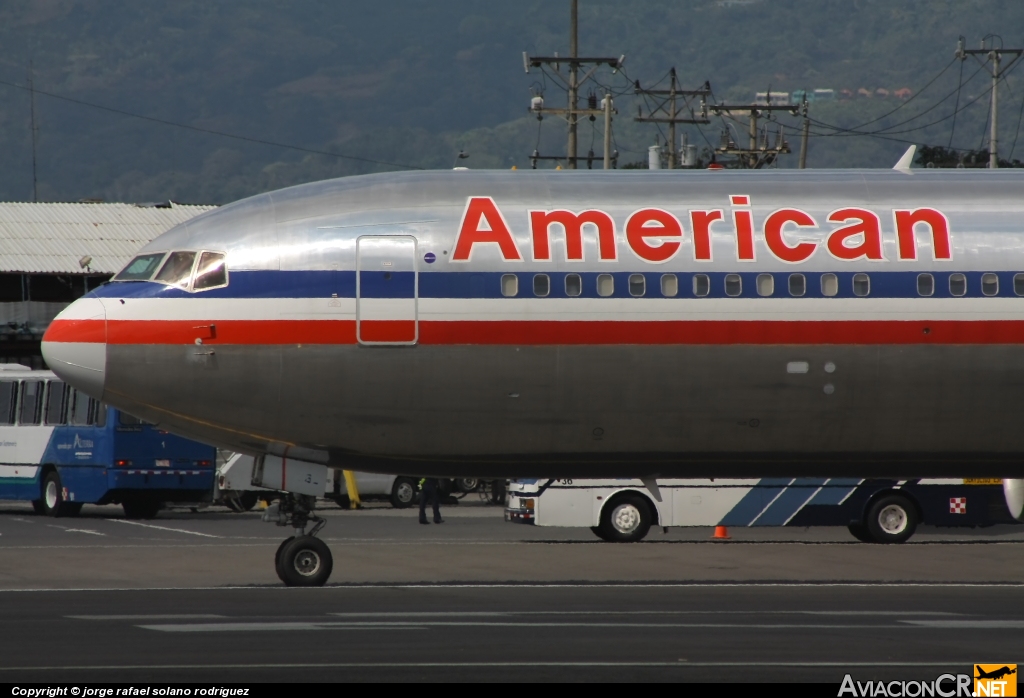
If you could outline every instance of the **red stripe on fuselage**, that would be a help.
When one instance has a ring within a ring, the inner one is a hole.
[[[420,321],[418,343],[428,345],[801,345],[1024,344],[1024,321],[917,321],[451,321]],[[350,320],[307,320],[213,321],[217,328],[213,338],[208,326],[196,321],[138,321],[119,320],[107,322],[106,342],[113,345],[192,345],[198,337],[206,345],[281,345],[296,344],[347,345],[356,343],[356,323]],[[44,337],[44,342],[76,342],[103,343],[103,320],[54,320]],[[365,341],[411,341],[410,323],[403,321],[401,338],[369,340],[364,334]],[[389,332],[380,336],[398,337]]]

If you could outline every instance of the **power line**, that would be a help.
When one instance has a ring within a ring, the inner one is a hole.
[[[52,93],[6,81],[0,79],[0,85],[6,86],[67,102],[125,116],[160,124],[212,135],[220,136],[251,143],[287,149],[311,154],[324,155],[339,158],[408,169],[422,170],[426,168],[408,164],[387,161],[308,148],[300,146],[244,136],[185,124],[143,115],[107,106],[76,99]]]

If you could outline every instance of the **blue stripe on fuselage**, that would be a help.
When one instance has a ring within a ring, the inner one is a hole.
[[[91,292],[97,297],[117,298],[192,297],[221,298],[354,298],[356,294],[356,271],[231,271],[228,286],[194,293],[154,282],[110,282],[95,289]],[[534,276],[543,273],[549,277],[549,298],[569,298],[566,292],[566,277],[573,272],[517,272],[425,271],[419,273],[418,294],[421,298],[486,299],[503,298],[501,276],[513,273],[518,277],[518,298],[534,298]],[[918,271],[834,272],[838,279],[838,298],[855,298],[852,279],[856,273],[867,273],[870,278],[870,298],[918,298],[917,285]],[[710,291],[706,298],[729,298],[725,292],[725,278],[730,272],[643,272],[645,298],[662,298],[662,276],[667,273],[677,276],[677,299],[693,299],[693,276],[701,273],[709,278]],[[396,298],[411,297],[414,287],[413,272],[391,272],[391,279],[384,279],[386,272],[361,272],[365,297]],[[597,298],[597,276],[608,273],[614,278],[613,298],[631,298],[630,277],[642,272],[580,272],[582,298]],[[758,299],[757,286],[758,272],[739,272],[742,288],[739,298]],[[823,298],[820,272],[804,273],[806,292],[802,298]],[[798,300],[790,295],[788,287],[790,273],[775,273],[772,298]],[[955,270],[935,274],[935,292],[932,298],[953,298],[949,291],[949,277]],[[998,297],[1014,297],[1014,272],[997,272],[999,283]],[[981,297],[981,272],[963,272],[967,278],[967,297]]]

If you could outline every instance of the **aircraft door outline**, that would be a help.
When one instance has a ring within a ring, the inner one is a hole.
[[[356,242],[356,332],[358,344],[381,346],[410,346],[418,343],[418,275],[416,238],[410,236],[360,236]]]

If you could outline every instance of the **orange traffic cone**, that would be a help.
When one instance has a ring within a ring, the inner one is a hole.
[[[714,533],[712,537],[713,540],[728,540],[731,538],[728,534],[727,527],[720,525],[715,527]]]

